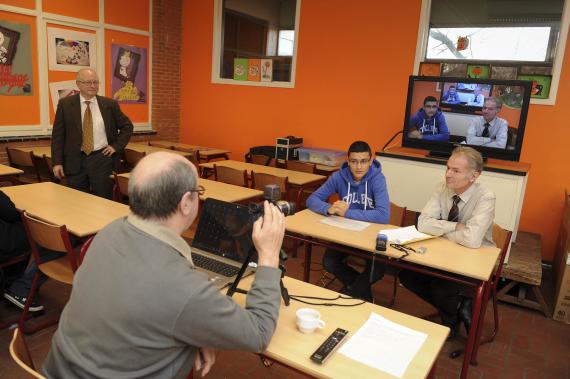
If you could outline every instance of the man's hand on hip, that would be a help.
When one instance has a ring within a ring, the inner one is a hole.
[[[264,203],[264,215],[254,222],[252,235],[253,241],[258,253],[258,265],[278,268],[279,262],[279,252],[281,248],[285,231],[284,216],[278,208],[266,201]]]
[[[61,179],[65,177],[64,171],[62,165],[54,165],[53,168],[53,172],[54,176],[58,179]]]
[[[109,156],[113,155],[116,151],[111,145],[107,145],[103,150],[102,152],[105,156]]]

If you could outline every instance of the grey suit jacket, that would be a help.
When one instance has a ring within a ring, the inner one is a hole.
[[[63,165],[65,174],[68,175],[73,175],[78,173],[80,169],[80,159],[82,140],[81,108],[79,94],[64,98],[59,101],[55,117],[52,134],[52,165]],[[114,159],[118,161],[123,150],[129,140],[133,130],[133,125],[129,118],[122,112],[118,104],[115,100],[100,96],[96,96],[99,108],[104,121],[106,135],[108,143],[118,152],[114,155]]]

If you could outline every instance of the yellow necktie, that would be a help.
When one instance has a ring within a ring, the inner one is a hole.
[[[88,155],[92,152],[94,148],[93,129],[93,120],[91,111],[90,106],[90,101],[85,101],[86,105],[86,109],[84,115],[82,129],[82,149],[85,154]]]

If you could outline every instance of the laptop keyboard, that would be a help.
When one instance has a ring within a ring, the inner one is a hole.
[[[227,277],[231,277],[237,275],[239,268],[214,259],[208,257],[200,254],[192,253],[192,259],[195,265],[201,268]]]

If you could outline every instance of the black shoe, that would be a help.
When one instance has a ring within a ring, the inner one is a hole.
[[[22,297],[16,294],[9,291],[6,291],[4,294],[5,299],[6,299],[21,309],[24,309],[27,298],[26,297]],[[29,307],[29,312],[38,312],[43,311],[44,307],[43,305],[40,305],[34,302],[32,302],[32,303]]]
[[[465,326],[468,335],[470,329],[472,320],[473,309],[472,299],[469,297],[463,297],[458,310],[458,317],[459,321],[463,322]]]
[[[459,329],[460,323],[458,320],[457,322],[454,322],[450,327],[449,325],[450,331],[450,332],[446,340],[447,342],[452,341],[456,339],[459,333]]]

